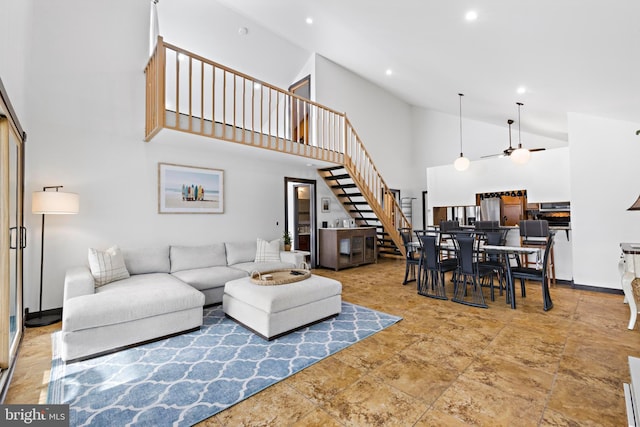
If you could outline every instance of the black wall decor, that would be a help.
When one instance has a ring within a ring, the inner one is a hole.
[[[509,191],[495,192],[481,193],[479,194],[480,198],[480,200],[482,200],[486,198],[496,198],[504,196],[519,197],[523,197],[521,196],[527,197],[527,191],[525,190],[518,190],[516,191]]]

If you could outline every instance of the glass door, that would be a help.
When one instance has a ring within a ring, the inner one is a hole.
[[[18,130],[20,125],[16,126],[5,116],[0,116],[0,172],[0,202],[3,206],[0,210],[0,226],[4,236],[8,235],[9,239],[4,239],[0,245],[0,359],[1,381],[3,388],[5,384],[7,371],[15,361],[16,356],[23,328],[22,303],[22,278],[23,250],[26,245],[26,233],[23,225],[24,151],[23,141]]]
[[[10,131],[9,136],[9,203],[10,245],[9,256],[10,260],[9,267],[10,272],[9,301],[9,342],[10,354],[14,354],[17,350],[19,325],[22,325],[22,318],[20,309],[22,284],[22,255],[26,237],[23,225],[22,198],[22,144]]]

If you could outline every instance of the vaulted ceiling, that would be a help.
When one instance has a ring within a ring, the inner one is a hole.
[[[459,92],[464,93],[464,113],[466,117],[506,127],[506,119],[517,119],[517,102],[523,102],[521,130],[563,140],[567,139],[567,112],[575,112],[640,123],[640,4],[639,0],[477,0],[473,1],[407,0],[217,0],[242,15],[308,51],[320,54],[386,89],[412,105],[458,115]],[[468,11],[477,12],[477,19],[469,22],[465,17]],[[521,86],[527,89],[523,94],[516,92]]]

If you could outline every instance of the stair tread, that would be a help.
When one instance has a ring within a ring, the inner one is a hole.
[[[331,171],[335,170],[344,169],[344,166],[338,165],[336,166],[332,166],[324,168],[318,169],[321,171]]]
[[[333,175],[327,176],[326,175],[325,180],[338,180],[347,179],[351,179],[351,176],[348,174],[342,174],[338,175]]]

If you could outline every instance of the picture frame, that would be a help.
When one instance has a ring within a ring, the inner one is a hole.
[[[322,197],[324,198],[321,198],[321,212],[326,213],[330,212],[330,198],[326,197]]]
[[[209,214],[224,213],[224,171],[220,169],[209,168],[163,163],[158,163],[158,213],[163,214],[187,213],[192,214]]]

